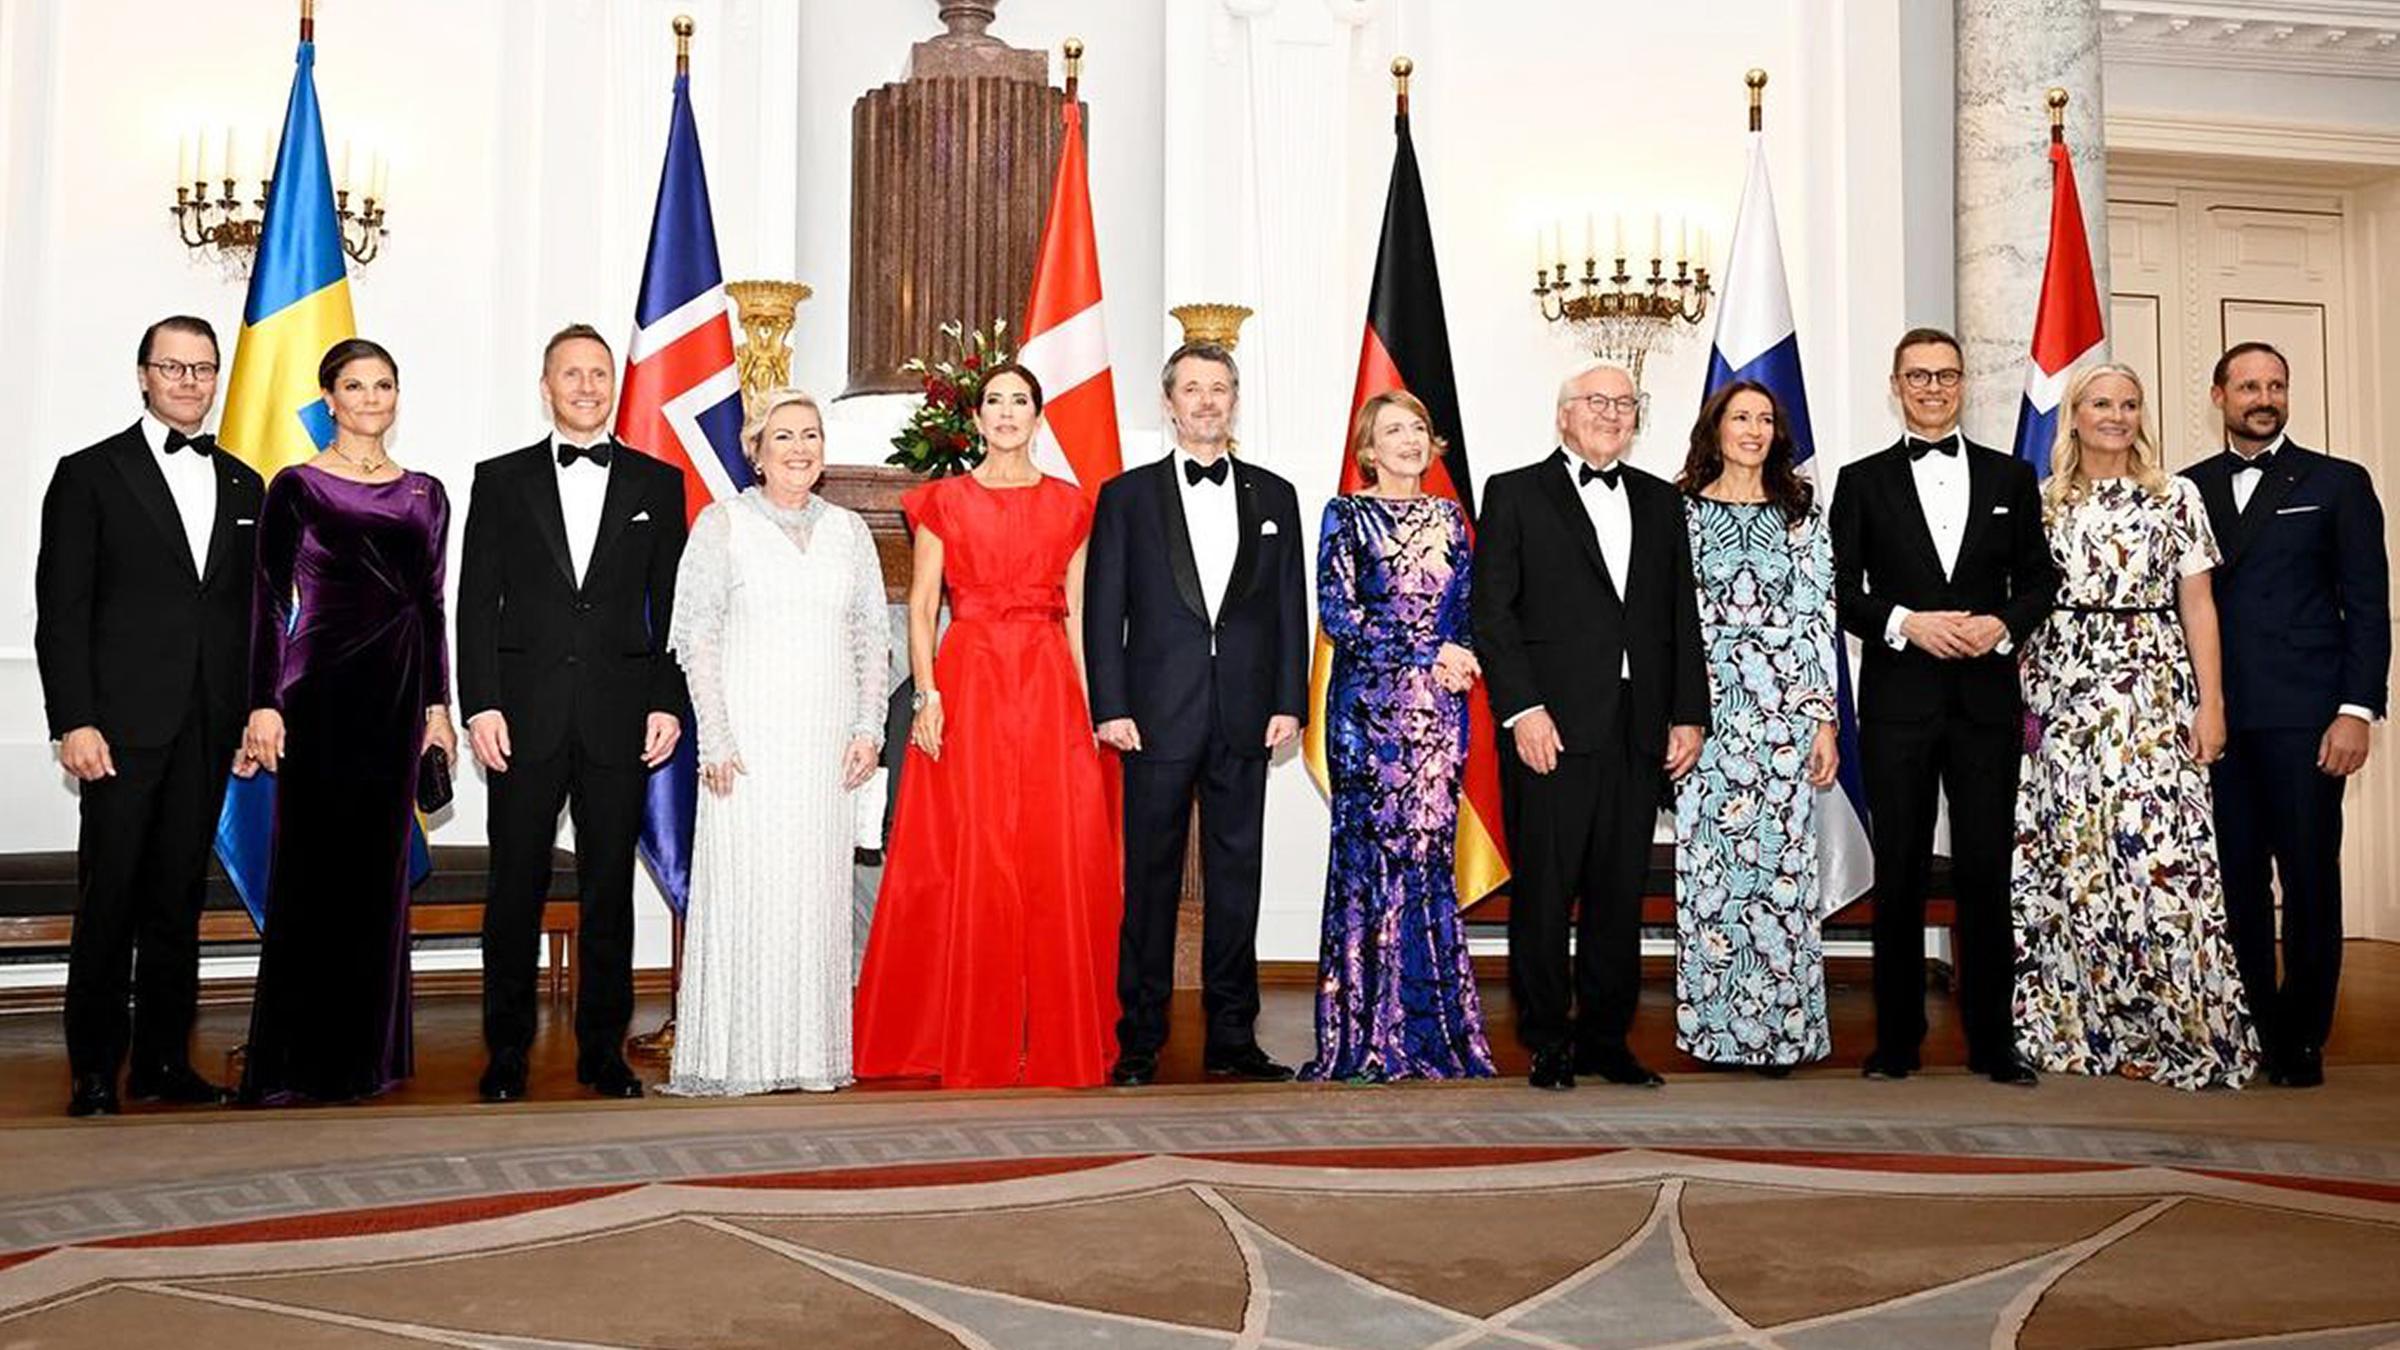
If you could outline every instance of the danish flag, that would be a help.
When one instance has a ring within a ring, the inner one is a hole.
[[[1070,92],[1062,108],[1066,135],[1038,254],[1018,360],[1040,380],[1046,396],[1045,416],[1032,451],[1035,464],[1047,473],[1077,483],[1089,498],[1096,498],[1101,484],[1121,470],[1122,462],[1106,336],[1079,104]]]
[[[689,74],[680,69],[675,80],[669,135],[615,428],[617,439],[682,471],[687,525],[711,500],[730,499],[753,480],[739,444],[744,411],[700,146],[689,96]],[[650,776],[640,850],[669,903],[681,915],[688,895],[697,788],[696,737],[686,734],[669,763]],[[669,616],[653,614],[652,625],[663,628]]]

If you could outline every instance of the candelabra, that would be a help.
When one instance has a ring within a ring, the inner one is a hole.
[[[1712,293],[1707,266],[1676,258],[1670,277],[1663,256],[1651,256],[1646,279],[1628,270],[1628,259],[1619,241],[1612,274],[1602,275],[1599,257],[1586,253],[1581,279],[1570,280],[1567,259],[1560,257],[1545,267],[1538,258],[1533,294],[1545,320],[1566,325],[1579,346],[1596,358],[1623,362],[1638,387],[1646,354],[1671,343],[1705,316]]]
[[[224,177],[212,181],[204,168],[187,182],[178,181],[170,211],[176,222],[179,238],[194,255],[215,261],[230,278],[245,279],[250,275],[263,234],[266,205],[272,196],[273,177],[256,178],[256,197],[243,198],[241,178],[231,162]],[[352,206],[354,193],[347,185],[335,189],[334,198],[342,249],[352,263],[363,266],[379,256],[381,243],[388,234],[382,186],[383,170],[379,159],[371,183]]]

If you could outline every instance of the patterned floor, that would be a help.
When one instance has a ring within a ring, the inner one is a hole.
[[[357,1116],[230,1118],[44,1136],[122,1150],[124,1177],[47,1193],[18,1184],[0,1208],[0,1349],[447,1346],[499,1350],[721,1347],[1568,1347],[1610,1350],[2257,1347],[2345,1350],[2400,1344],[2400,1151],[2387,1144],[2391,1092],[2379,1081],[2319,1100],[2320,1114],[2370,1123],[2334,1139],[2261,1136],[2244,1098],[2194,1099],[2135,1084],[2061,1084],[2018,1095],[1962,1081],[1899,1097],[1840,1081],[1769,1098],[1680,1083],[1661,1095],[1578,1093],[1565,1100],[1505,1088],[865,1100],[734,1109],[431,1114],[370,1124]],[[189,1151],[197,1140],[219,1167],[135,1165],[138,1151]],[[1861,1118],[1860,1102],[1913,1104],[1915,1119]]]

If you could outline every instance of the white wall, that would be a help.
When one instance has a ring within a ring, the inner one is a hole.
[[[1478,478],[1540,458],[1551,447],[1552,390],[1581,358],[1536,316],[1526,291],[1534,226],[1591,209],[1686,212],[1727,238],[1743,176],[1745,68],[1770,70],[1767,135],[1820,449],[1832,466],[1891,435],[1881,373],[1898,328],[1948,318],[1948,129],[1924,121],[1947,102],[1947,29],[1911,11],[1921,0],[1693,0],[1670,8],[1530,0],[1476,7],[1435,0],[1006,0],[995,33],[1023,47],[1084,38],[1095,208],[1128,459],[1158,451],[1152,372],[1175,332],[1164,307],[1187,300],[1236,300],[1261,311],[1244,334],[1243,453],[1295,479],[1311,526],[1336,472],[1391,149],[1388,59],[1403,51],[1418,61],[1413,123],[1430,200],[1469,445]],[[574,317],[627,332],[661,154],[674,12],[697,17],[694,90],[727,276],[795,277],[817,288],[796,328],[798,382],[837,393],[845,372],[850,105],[865,88],[900,76],[908,44],[939,29],[930,2],[824,0],[343,0],[320,18],[319,83],[331,139],[381,148],[395,164],[391,250],[357,281],[359,324],[399,353],[407,404],[396,453],[463,488],[474,460],[539,433],[535,362],[542,336]],[[29,653],[34,514],[52,461],[132,419],[131,340],[153,316],[187,308],[236,330],[242,291],[186,260],[163,211],[177,134],[196,125],[274,125],[290,82],[290,6],[215,6],[204,25],[167,0],[10,0],[0,7],[0,392],[19,436],[0,465],[17,498],[0,522],[0,850],[72,847],[74,799],[49,758]],[[1315,954],[1326,812],[1296,763],[1273,771],[1262,956],[1306,960]],[[1636,459],[1660,472],[1678,465],[1709,342],[1707,324],[1648,366],[1654,413]],[[835,458],[877,462],[905,399],[836,404]],[[484,806],[471,775],[443,839],[479,840]],[[660,957],[660,915],[645,903],[645,954]]]

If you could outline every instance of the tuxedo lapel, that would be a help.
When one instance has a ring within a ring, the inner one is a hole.
[[[1922,499],[1917,490],[1911,458],[1904,449],[1897,449],[1891,456],[1891,509],[1900,521],[1911,545],[1919,554],[1928,574],[1938,580],[1947,580]],[[1962,539],[1961,556],[1966,555]]]
[[[214,579],[229,560],[226,556],[236,536],[236,520],[241,510],[246,509],[237,499],[238,471],[232,457],[219,450],[209,456],[214,473],[216,493],[210,541],[206,553],[206,564],[200,577],[204,584]]]
[[[2313,466],[2308,455],[2287,443],[2254,491],[2246,507],[2241,510],[2230,542],[2221,541],[2224,565],[2229,566],[2244,552]]]
[[[109,458],[142,508],[162,532],[168,551],[188,577],[199,580],[191,552],[190,544],[166,481],[138,425],[120,437]]]
[[[1988,458],[1967,449],[1962,443],[1960,452],[1965,458],[1969,486],[1967,519],[1961,532],[1957,565],[1962,567],[1971,556],[1978,538],[1990,525],[1992,512],[1998,501],[2001,467]]]
[[[555,476],[548,463],[546,445],[536,445],[523,459],[522,484],[531,522],[572,590],[578,585],[566,538],[563,508]]]
[[[612,442],[613,451],[609,467],[609,478],[585,579],[587,583],[596,572],[599,562],[608,552],[635,512],[640,488],[633,467],[623,449]]]
[[[1162,537],[1167,541],[1167,559],[1177,592],[1187,606],[1206,624],[1209,618],[1178,487],[1174,480],[1175,460],[1171,453],[1152,467],[1152,479]]]
[[[1590,564],[1610,594],[1621,602],[1622,594],[1607,567],[1589,516],[1584,509],[1573,480],[1572,463],[1564,450],[1556,451],[1536,475],[1537,490],[1558,514],[1562,524],[1577,541]]]
[[[2240,513],[2235,503],[2232,490],[2230,455],[2221,453],[2193,469],[2188,475],[2199,489],[2212,531],[2230,562],[2230,545],[2239,529]]]
[[[1255,483],[1246,466],[1232,461],[1230,485],[1235,492],[1237,516],[1237,546],[1226,590],[1227,602],[1247,594],[1256,574],[1261,514],[1256,498]]]

